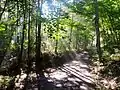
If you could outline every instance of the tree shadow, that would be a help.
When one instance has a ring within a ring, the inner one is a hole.
[[[94,81],[90,75],[90,69],[89,65],[91,61],[90,61],[88,53],[84,51],[84,52],[79,53],[71,51],[72,52],[66,52],[62,54],[57,56],[53,55],[45,54],[43,58],[44,58],[42,63],[44,67],[43,70],[44,75],[43,75],[38,74],[37,76],[34,68],[33,71],[30,75],[28,73],[26,77],[26,78],[23,79],[22,84],[23,85],[17,85],[19,86],[18,90],[27,90],[32,89],[39,88],[39,90],[94,90],[95,85],[94,82]],[[16,67],[15,69],[17,69]],[[12,68],[11,70],[13,70]],[[21,79],[20,77],[19,79]],[[25,75],[25,72],[24,73]]]
[[[120,76],[120,61],[110,61],[112,62],[108,63],[109,64],[105,66],[105,68],[100,71],[103,76],[107,76],[118,77]]]
[[[69,53],[62,55],[64,56],[58,57],[58,60],[60,61],[57,62],[56,63],[56,68],[53,69],[57,69],[52,71],[54,72],[49,72],[49,71],[48,69],[47,76],[41,77],[39,78],[44,79],[45,77],[45,82],[44,80],[42,81],[39,80],[39,82],[45,83],[41,85],[41,84],[37,86],[42,86],[42,89],[40,90],[94,90],[95,86],[94,81],[91,75],[90,74],[90,66],[89,68],[90,61],[88,60],[89,58],[88,54],[85,52],[81,53],[77,53],[71,52],[73,53]],[[59,62],[59,64],[59,66],[57,63]],[[52,82],[49,82],[50,81]],[[50,88],[47,88],[48,87]]]

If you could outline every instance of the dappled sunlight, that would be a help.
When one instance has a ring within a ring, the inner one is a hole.
[[[119,75],[119,70],[117,69],[120,69],[115,66],[120,63],[117,61],[113,62],[115,61],[111,62],[109,62],[108,65],[104,65],[104,64],[99,62],[100,61],[94,62],[95,67],[94,65],[92,72],[93,78],[94,78],[96,83],[97,83],[97,89],[100,90],[100,89],[107,90],[120,90],[118,89],[120,85],[119,80],[120,82],[120,79],[118,75]]]
[[[43,90],[94,90],[95,86],[93,77],[91,76],[93,75],[89,73],[91,72],[87,69],[89,66],[89,64],[85,63],[83,63],[82,58],[80,58],[76,60],[75,58],[77,55],[77,54],[73,56],[72,57],[73,60],[69,61],[60,66],[56,68],[48,68],[44,71],[44,75],[39,75],[37,76],[35,72],[29,72],[31,73],[27,76],[27,74],[23,73],[23,75],[22,73],[20,77],[18,74],[17,78],[20,79],[15,83],[16,87],[17,89],[17,87],[22,88],[26,87],[27,90],[29,88],[36,89],[34,88],[38,89],[38,85]],[[67,58],[65,57],[66,59],[70,57],[67,56]],[[25,82],[26,84],[27,82],[27,86],[23,86],[26,85]],[[25,81],[26,79],[27,78],[27,81]]]
[[[120,0],[0,0],[0,90],[120,90]]]
[[[19,69],[21,70],[21,74],[17,75],[15,79],[15,88],[18,89],[22,89],[26,88],[26,89],[30,88],[37,89],[39,85],[39,87],[44,89],[45,90],[52,90],[54,88],[56,90],[62,89],[63,90],[72,90],[70,89],[77,90],[77,89],[84,90],[93,90],[95,87],[94,79],[91,73],[90,63],[88,62],[91,62],[89,58],[89,57],[88,53],[84,51],[84,52],[79,53],[71,51],[69,52],[67,52],[58,57],[53,55],[52,57],[48,54],[47,53],[43,53],[44,58],[48,59],[52,59],[57,61],[52,62],[53,67],[45,66],[44,65],[43,73],[44,71],[44,75],[42,75],[42,76],[38,74],[38,76],[34,70],[32,71],[27,75],[25,71],[23,69]],[[14,57],[8,60],[14,59],[17,60]],[[32,67],[35,68],[34,63]],[[46,65],[48,64],[43,64]]]
[[[50,77],[53,78],[58,79],[56,80],[61,80],[69,76],[64,72],[60,72],[62,71],[58,70],[55,72],[50,74]]]
[[[55,70],[54,71],[49,73],[45,73],[45,75],[48,80],[48,82],[52,82],[55,86],[54,85],[54,89],[55,87],[60,88],[64,90],[64,89],[67,90],[65,89],[69,90],[69,88],[72,88],[74,90],[78,89],[83,90],[94,90],[90,88],[94,88],[95,84],[94,86],[94,79],[92,78],[92,74],[91,76],[89,69],[88,71],[89,66],[90,65],[86,63],[82,63],[85,62],[80,59],[82,58],[80,58],[76,60],[74,59],[80,54],[74,54],[73,56],[69,56],[73,58],[70,58],[74,60],[67,62],[61,66],[59,67]],[[69,58],[67,55],[65,58]],[[71,53],[70,55],[72,55]],[[57,90],[56,88],[55,90]]]

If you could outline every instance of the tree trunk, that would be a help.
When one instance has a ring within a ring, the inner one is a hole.
[[[3,14],[7,5],[8,1],[9,0],[6,0],[5,3],[3,10],[1,10],[0,9],[1,14],[0,12],[0,22],[2,18],[2,16]],[[0,1],[1,3],[1,0]],[[0,8],[1,9],[1,6]],[[1,12],[1,11],[2,11],[3,12]]]
[[[72,19],[70,32],[69,41],[69,50],[71,50],[71,46],[72,38],[73,26],[73,16],[72,14]]]
[[[42,0],[41,1],[40,3],[40,0],[38,0],[38,4],[37,13],[37,20],[36,24],[37,22],[36,27],[37,27],[36,30],[37,28],[36,33],[36,67],[37,73],[38,71],[42,72],[42,66],[40,58],[41,56],[40,57],[41,51],[41,16],[42,4]]]
[[[22,33],[21,46],[19,57],[18,61],[19,59],[18,63],[20,68],[21,68],[22,62],[22,58],[24,46],[23,47],[24,41],[25,32],[26,26],[26,6],[25,8],[26,4],[26,0],[24,1],[25,0],[21,1],[23,2],[23,14],[24,12],[23,20],[24,18],[23,25],[23,29]]]
[[[101,61],[102,56],[100,44],[100,37],[99,24],[99,15],[98,6],[98,2],[99,1],[95,0],[95,22],[96,36],[96,44],[98,56],[100,61]]]
[[[57,56],[58,52],[58,40],[59,28],[59,17],[58,15],[57,24],[57,35],[55,47],[55,53]]]
[[[31,62],[30,58],[31,48],[31,44],[30,31],[31,26],[30,22],[31,24],[30,19],[31,21],[30,16],[31,18],[30,9],[30,0],[29,1],[29,12],[28,19],[29,17],[28,24],[28,58],[27,63],[28,67],[27,71],[28,69],[28,75],[30,71]]]

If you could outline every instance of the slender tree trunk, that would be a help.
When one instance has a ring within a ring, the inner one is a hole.
[[[57,38],[54,39],[56,39],[55,42],[56,42],[55,45],[55,54],[58,54],[58,49],[59,37],[58,39],[59,35],[58,37],[59,33],[59,22],[60,14],[60,10],[59,10],[60,8],[61,10],[61,4],[59,4],[59,8],[59,9],[58,9],[57,10],[57,16],[58,14],[57,19],[57,33],[56,34]]]
[[[38,81],[38,85],[36,86],[38,86],[38,90],[42,90],[40,89],[39,80],[39,76],[43,75],[42,68],[43,70],[43,66],[41,62],[42,62],[41,57],[41,16],[42,4],[42,0],[38,0],[38,4],[37,7],[38,5],[37,10],[37,16],[36,20],[37,18],[36,23],[36,30],[37,28],[36,33],[36,72]]]
[[[59,18],[58,16],[57,23],[57,35],[55,47],[55,54],[58,54],[58,40],[59,28]]]
[[[29,1],[29,13],[28,18],[29,16],[28,25],[28,58],[27,62],[28,68],[28,74],[30,71],[31,61],[30,58],[31,48],[31,44],[30,31],[31,26],[30,22],[31,24],[30,19],[31,21],[30,16],[31,18],[30,9],[30,0]]]
[[[96,43],[97,51],[99,58],[100,62],[102,57],[101,49],[100,45],[101,45],[100,41],[100,37],[99,24],[99,15],[98,6],[98,2],[99,1],[95,0],[95,22],[96,36]]]
[[[25,3],[26,5],[26,0],[24,1],[25,0],[21,1],[23,2],[23,14],[24,12],[23,20],[24,18],[23,25],[22,35],[21,44],[21,48],[19,56],[19,60],[18,63],[20,68],[21,68],[22,58],[24,46],[23,47],[24,41],[25,32],[26,26],[26,10],[25,5],[26,7]]]
[[[0,11],[1,12],[0,15],[0,22],[2,18],[2,16],[3,14],[7,5],[8,1],[9,0],[6,0],[5,3],[3,10],[1,10]],[[0,2],[1,2],[1,1],[0,0]],[[1,6],[0,8],[1,9]]]
[[[71,50],[71,47],[72,37],[73,25],[73,14],[72,16],[72,20],[70,32],[69,41],[69,50]]]
[[[36,67],[37,71],[43,72],[42,71],[42,66],[40,58],[41,56],[40,57],[41,53],[41,15],[42,5],[42,0],[41,1],[39,0],[38,1],[37,14],[37,21],[36,28],[37,26],[36,39]]]
[[[77,27],[77,31],[75,36],[77,37],[75,37],[76,41],[76,45],[75,46],[76,50],[78,50],[78,37],[79,37],[77,33],[79,32]]]
[[[58,52],[58,40],[56,40],[55,49],[55,53],[57,56]]]
[[[17,0],[17,20],[16,24],[18,24],[16,26],[17,30],[16,31],[17,39],[16,43],[17,47],[17,55],[19,58],[19,53],[20,47],[19,46],[20,42],[19,39],[20,37],[19,32],[19,28],[18,30],[19,26],[19,0]]]

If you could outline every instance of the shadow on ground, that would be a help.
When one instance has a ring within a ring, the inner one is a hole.
[[[90,61],[88,53],[84,51],[85,52],[79,53],[71,52],[65,55],[58,60],[65,61],[67,62],[63,64],[56,68],[47,68],[44,73],[44,75],[40,76],[38,74],[38,76],[33,73],[31,73],[35,75],[29,75],[29,80],[25,88],[25,90],[38,90],[36,89],[40,88],[40,90],[94,90],[95,86],[94,81],[90,72],[91,71],[90,66],[90,62],[92,61]]]
[[[43,55],[43,59],[47,61],[43,61],[44,63],[44,71],[43,69],[44,74],[42,75],[36,75],[35,69],[33,68],[29,74],[28,76],[24,71],[24,68],[21,74],[17,74],[13,75],[14,71],[17,73],[18,71],[16,67],[15,67],[18,64],[15,64],[15,65],[10,62],[5,61],[7,62],[1,64],[1,65],[9,67],[8,65],[15,66],[13,67],[7,70],[3,67],[5,69],[4,74],[12,77],[11,81],[9,81],[9,84],[6,88],[6,85],[0,86],[1,88],[5,88],[1,90],[5,90],[38,90],[39,87],[39,90],[94,90],[95,86],[95,83],[93,77],[91,73],[91,68],[90,70],[91,64],[91,60],[90,60],[88,52],[85,51],[81,52],[76,52],[70,51],[72,52],[67,52],[62,54],[58,56],[53,55],[53,57],[49,56],[47,53]],[[16,58],[12,58],[13,60],[11,61],[16,61]],[[9,70],[10,73],[6,72]],[[8,60],[10,59],[5,59]]]

